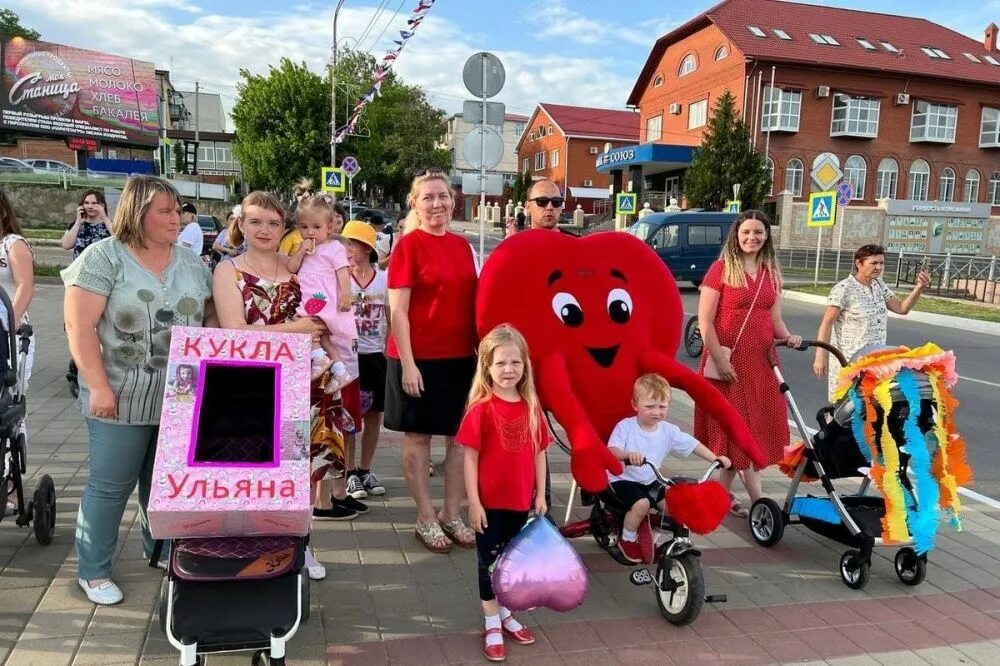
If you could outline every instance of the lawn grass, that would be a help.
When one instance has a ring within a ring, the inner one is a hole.
[[[935,297],[924,295],[916,303],[914,310],[934,314],[939,314],[1000,323],[1000,308],[993,306],[956,299]],[[786,284],[784,288],[796,291],[825,297],[829,294],[834,284],[819,284],[815,286],[808,284]],[[905,297],[906,292],[897,292],[900,298]]]
[[[46,228],[29,228],[22,229],[24,237],[29,240],[57,240],[61,239],[66,229]]]
[[[59,277],[60,272],[63,268],[62,266],[51,264],[35,264],[34,271],[34,275],[37,277]]]

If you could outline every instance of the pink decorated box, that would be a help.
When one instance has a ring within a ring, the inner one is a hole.
[[[153,538],[242,536],[251,535],[306,535],[311,514],[309,445],[310,425],[310,338],[305,335],[246,330],[215,329],[174,326],[172,332],[165,391],[148,513]]]

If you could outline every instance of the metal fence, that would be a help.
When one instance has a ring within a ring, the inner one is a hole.
[[[931,275],[931,284],[925,293],[935,295],[996,304],[1000,304],[1000,271],[996,256],[987,257],[963,255],[891,252],[886,254],[886,263],[883,275],[886,282],[897,288],[915,284],[918,273],[924,264]],[[836,281],[845,277],[853,270],[853,250],[846,249],[839,253],[835,250],[820,250],[818,272],[821,282]],[[815,275],[817,271],[817,248],[799,247],[790,247],[776,250],[783,269],[793,274]]]

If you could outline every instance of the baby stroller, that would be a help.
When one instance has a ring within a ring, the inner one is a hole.
[[[308,618],[310,606],[309,579],[304,569],[305,537],[234,537],[230,538],[193,538],[172,540],[167,572],[161,586],[159,611],[161,628],[172,645],[180,651],[180,666],[203,666],[206,654],[254,650],[252,666],[283,666],[285,662],[285,645]],[[155,566],[159,559],[161,542],[157,543],[149,565]]]
[[[852,429],[853,402],[846,396],[835,404],[823,407],[817,415],[820,430],[810,439],[803,417],[779,368],[775,349],[785,343],[779,342],[771,349],[771,364],[799,431],[805,439],[801,457],[790,473],[792,481],[783,506],[769,498],[761,498],[752,505],[749,519],[753,538],[760,545],[771,548],[781,540],[786,524],[801,524],[818,534],[850,547],[841,556],[839,570],[843,583],[853,589],[862,589],[869,580],[872,550],[876,547],[889,546],[883,539],[883,519],[886,515],[886,498],[866,495],[871,482],[868,472],[873,463],[863,453],[864,442],[857,442]],[[901,582],[910,586],[920,585],[926,574],[926,554],[918,555],[910,542],[891,544],[901,546],[894,557],[895,572]],[[898,383],[891,386],[892,407],[887,414],[879,412],[875,432],[881,432],[881,420],[888,419],[888,432],[899,435],[909,415],[909,404],[900,393]],[[920,409],[917,422],[922,434],[933,428],[934,410],[930,386],[925,378],[919,383]],[[803,341],[796,349],[803,352],[812,346],[826,350],[846,368],[848,362],[838,348],[819,341]],[[856,494],[839,494],[832,481],[850,477],[865,478]],[[826,496],[797,495],[801,481],[819,479]],[[913,486],[907,474],[910,455],[900,452],[900,483],[912,496]]]
[[[56,495],[53,480],[49,475],[42,475],[31,501],[25,502],[24,477],[27,471],[26,460],[26,441],[22,427],[26,414],[26,401],[24,393],[24,370],[33,332],[31,326],[26,324],[17,329],[12,304],[7,292],[0,287],[0,303],[3,307],[3,319],[0,323],[0,404],[0,522],[8,514],[8,499],[15,498],[16,505],[15,523],[21,528],[33,523],[35,538],[43,546],[50,544],[54,534],[56,511]]]

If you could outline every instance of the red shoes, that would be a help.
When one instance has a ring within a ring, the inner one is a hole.
[[[636,564],[642,563],[644,560],[643,551],[642,547],[638,541],[627,541],[623,539],[619,541],[618,546],[623,556],[629,561]]]
[[[531,631],[524,626],[516,631],[509,630],[506,624],[511,618],[512,616],[502,622],[502,630],[504,635],[510,638],[515,642],[521,645],[529,645],[535,643],[535,638]]]
[[[488,661],[495,662],[504,662],[506,657],[505,648],[502,642],[495,645],[491,645],[486,642],[486,638],[490,635],[495,634],[501,634],[501,628],[492,628],[484,631],[482,635],[483,637],[483,654]]]

